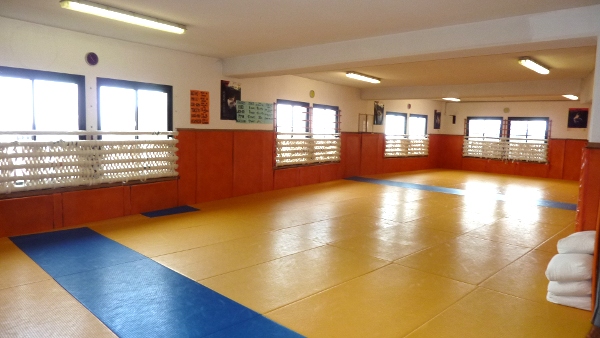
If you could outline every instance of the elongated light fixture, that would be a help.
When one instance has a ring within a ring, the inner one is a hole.
[[[579,98],[578,96],[569,94],[565,94],[567,95],[561,95],[564,97],[570,100],[578,100]]]
[[[528,57],[521,57],[518,62],[523,66],[528,68],[540,74],[546,75],[550,72],[548,68],[542,65]]]
[[[380,79],[373,77],[361,74],[354,72],[347,72],[346,75],[348,77],[354,79],[376,84],[381,82]]]
[[[139,14],[92,2],[80,0],[73,1],[65,0],[61,0],[59,5],[63,8],[99,16],[124,22],[178,34],[183,34],[186,28],[185,26],[150,17]]]
[[[446,97],[447,98],[442,98],[443,100],[455,102],[459,102],[462,101],[458,98]]]

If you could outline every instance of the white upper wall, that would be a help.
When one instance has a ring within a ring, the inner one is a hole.
[[[224,77],[220,60],[186,53],[59,29],[0,17],[0,66],[4,66],[83,75],[86,77],[86,104],[88,129],[96,129],[96,77],[102,77],[170,85],[174,88],[174,124],[175,128],[272,130],[272,124],[245,124],[220,120],[220,80],[232,80],[242,84],[242,101],[274,102],[278,99],[294,100],[306,102],[339,106],[342,112],[342,132],[357,132],[359,114],[373,115],[373,100],[361,100],[359,90],[288,75],[259,78],[237,79]],[[445,105],[441,101],[419,100],[383,100],[386,111],[393,111],[429,115],[429,133],[463,134],[462,122],[466,116],[485,115],[504,116],[549,116],[553,121],[552,137],[586,139],[588,130],[567,130],[566,123],[568,108],[590,106],[576,102],[485,103],[466,103]],[[210,125],[190,125],[189,90],[210,91]],[[442,130],[432,130],[433,110],[443,111]],[[89,66],[84,59],[85,54],[92,51],[99,55],[100,61],[97,66]],[[457,124],[452,126],[448,115],[457,114]],[[383,132],[385,126],[375,126],[373,132]],[[504,107],[509,107],[512,111],[506,115],[501,113]],[[309,98],[310,90],[315,90],[315,98]],[[410,102],[411,109],[406,108]]]
[[[467,117],[482,116],[486,116],[501,117],[505,119],[509,117],[549,117],[551,121],[551,138],[558,139],[587,139],[589,128],[589,119],[588,122],[588,128],[567,128],[568,116],[569,108],[589,108],[590,104],[582,104],[575,101],[571,102],[555,101],[557,102],[545,101],[541,102],[477,102],[455,103],[447,103],[442,115],[441,133],[455,135],[464,135],[465,121]],[[456,115],[456,124],[451,124],[451,115]],[[503,112],[508,107],[508,113]]]
[[[86,76],[86,102],[87,128],[94,131],[97,125],[96,84],[97,77],[161,84],[173,86],[174,128],[273,130],[272,124],[244,124],[231,121],[220,120],[220,80],[229,80],[242,83],[242,101],[274,102],[278,99],[293,100],[339,106],[342,111],[342,131],[357,131],[357,118],[352,118],[365,109],[366,102],[360,99],[360,93],[358,89],[329,84],[293,76],[287,76],[241,80],[223,77],[221,60],[187,53],[91,35],[0,17],[0,66],[31,69],[82,75]],[[190,124],[190,90],[210,91],[210,125]],[[89,52],[95,52],[99,57],[99,65],[91,66],[86,63],[84,57]],[[314,90],[316,94],[314,99],[310,99],[309,94],[310,90]]]

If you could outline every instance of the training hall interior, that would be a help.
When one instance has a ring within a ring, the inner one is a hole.
[[[452,0],[344,2],[340,0],[287,2],[96,0],[92,1],[0,0],[0,337],[552,337],[585,337],[593,331],[598,259],[596,230],[600,221],[600,73],[595,66],[600,60],[600,0],[545,1]],[[102,16],[109,12],[173,28],[173,33],[80,12],[80,7],[93,7]],[[580,277],[565,277],[550,267],[565,256],[574,259],[564,270],[582,270]],[[592,241],[565,250],[564,242],[586,233]]]

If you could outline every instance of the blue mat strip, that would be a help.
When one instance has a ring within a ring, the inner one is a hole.
[[[184,205],[185,206],[181,206],[165,209],[149,212],[141,213],[145,216],[151,218],[164,216],[178,214],[192,212],[200,210],[198,209],[190,206]]]
[[[470,193],[466,190],[433,186],[411,183],[386,180],[382,180],[362,177],[354,176],[345,179],[360,182],[369,183],[410,189],[414,189],[448,194],[464,196]],[[538,206],[562,209],[575,211],[578,205],[568,203],[558,202],[540,199],[535,201]],[[495,194],[495,199],[502,201],[507,201],[507,196],[500,194]]]
[[[302,336],[225,297],[188,278],[173,271],[138,253],[87,228],[68,230],[9,238],[46,271],[66,290],[120,337],[300,337]]]

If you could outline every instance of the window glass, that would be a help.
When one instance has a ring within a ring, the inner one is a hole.
[[[471,139],[477,140],[498,141],[501,136],[502,118],[467,118],[468,123],[467,127],[468,135]]]
[[[5,77],[0,77],[0,130],[5,131],[21,131],[33,129],[33,100],[32,81],[28,79]],[[0,142],[7,142],[16,140],[17,136],[4,135],[0,137]]]
[[[289,101],[282,101],[278,100],[277,107],[277,133],[308,133],[308,104],[306,103]]]
[[[151,84],[120,80],[98,78],[99,129],[106,131],[141,131],[148,132],[172,130],[172,86]],[[113,136],[104,135],[102,139],[129,139],[138,138],[135,136]],[[153,136],[143,135],[144,139],[159,138],[164,138],[164,136]]]
[[[400,113],[395,113],[389,112],[386,114],[385,129],[385,135],[402,135],[406,134],[406,114]]]
[[[324,105],[314,104],[312,110],[311,127],[311,131],[314,135],[314,138],[331,138],[335,134],[339,133],[339,127],[338,120],[339,108],[335,106],[328,106]]]
[[[509,118],[509,137],[511,138],[511,142],[518,142],[525,143],[529,142],[536,143],[544,143],[547,135],[548,120],[544,119],[523,119]]]
[[[14,68],[0,66],[0,131],[32,131],[36,130],[51,131],[68,131],[85,130],[84,76]],[[31,140],[33,136],[21,136],[5,135],[0,137],[0,141]],[[57,140],[58,136],[50,135],[37,135],[35,140]],[[78,139],[78,136],[63,136],[59,139],[67,140]]]
[[[79,129],[78,112],[78,84],[43,80],[36,80],[33,82],[34,90],[34,117],[36,130],[53,131],[74,131]],[[36,137],[37,140],[52,140],[57,138],[54,136],[46,135],[41,135]],[[66,140],[76,140],[80,137],[76,135],[65,135],[60,138]]]
[[[409,137],[421,137],[427,134],[427,115],[410,115],[409,120],[408,129],[408,133]]]

